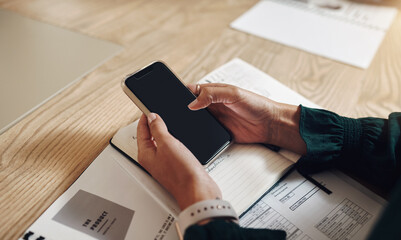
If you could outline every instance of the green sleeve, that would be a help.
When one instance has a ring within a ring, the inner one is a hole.
[[[388,119],[372,118],[361,118],[357,119],[342,117],[334,113],[325,110],[313,109],[301,106],[300,133],[307,146],[307,154],[300,159],[297,165],[300,170],[305,173],[312,173],[334,167],[338,167],[354,174],[358,177],[387,191],[393,188],[397,180],[401,174],[401,113],[393,113],[389,115]]]
[[[237,224],[232,222],[228,222],[223,220],[215,220],[203,225],[193,225],[186,230],[184,238],[186,240],[254,240],[258,239],[275,240],[283,240],[286,238],[286,234],[284,231],[278,230],[258,229],[242,228]]]

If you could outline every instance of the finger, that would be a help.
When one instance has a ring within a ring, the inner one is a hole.
[[[208,85],[210,86],[202,86],[200,92],[199,96],[191,103],[187,106],[192,110],[197,110],[202,109],[207,107],[213,103],[219,103],[228,104],[238,102],[241,98],[241,89],[234,86],[227,85],[221,86],[214,86]]]
[[[226,87],[231,85],[219,83],[207,83],[207,84],[188,84],[187,86],[194,94],[195,95],[199,95],[199,91],[197,90],[197,86],[199,85],[199,88],[206,87]]]
[[[152,137],[150,133],[150,131],[147,120],[145,115],[143,114],[140,119],[138,123],[137,130],[137,140],[138,150],[140,151],[144,151],[155,150],[155,146],[153,142]]]
[[[196,95],[197,95],[196,90],[196,85],[198,84],[188,84],[187,86],[190,91]]]
[[[159,144],[165,142],[169,140],[171,136],[162,118],[158,115],[154,113],[150,113],[149,115],[148,113],[148,123],[150,131],[151,136],[152,135],[158,145]]]

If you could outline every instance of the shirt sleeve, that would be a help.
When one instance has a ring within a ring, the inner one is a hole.
[[[277,230],[260,229],[242,228],[237,224],[232,222],[228,222],[224,220],[214,220],[204,225],[193,225],[188,228],[185,233],[184,238],[186,240],[254,240],[258,239],[275,240],[286,240],[286,235],[285,231]]]
[[[297,165],[300,170],[305,173],[312,173],[334,167],[340,168],[350,172],[358,177],[387,191],[393,187],[401,174],[401,113],[393,113],[389,115],[388,119],[372,118],[363,118],[355,119],[340,116],[332,112],[324,110],[308,108],[301,106],[300,133],[307,146],[307,154],[298,161]]]

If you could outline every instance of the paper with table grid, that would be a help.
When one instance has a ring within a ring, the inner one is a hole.
[[[383,208],[384,201],[375,195],[370,194],[368,191],[345,175],[338,172],[325,172],[312,176],[327,188],[333,192],[330,195],[321,190],[294,171],[276,186],[265,196],[240,218],[240,226],[250,228],[261,228],[285,230],[287,233],[287,239],[296,240],[344,240],[348,239],[359,240],[366,239],[375,223],[378,219]]]

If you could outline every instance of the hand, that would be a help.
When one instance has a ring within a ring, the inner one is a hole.
[[[191,85],[187,86],[199,97],[187,106],[192,110],[196,110],[208,107],[214,116],[230,131],[234,138],[234,141],[241,143],[258,143],[273,144],[293,151],[302,154],[306,154],[306,145],[299,133],[300,110],[298,106],[289,105],[276,102],[259,95],[231,85],[212,83],[213,84]]]
[[[139,121],[137,130],[138,148],[138,162],[162,185],[174,196],[182,210],[191,205],[199,201],[211,199],[221,198],[221,192],[218,186],[206,172],[194,155],[179,141],[170,134],[164,122],[158,114],[150,113],[148,116],[142,115]]]

